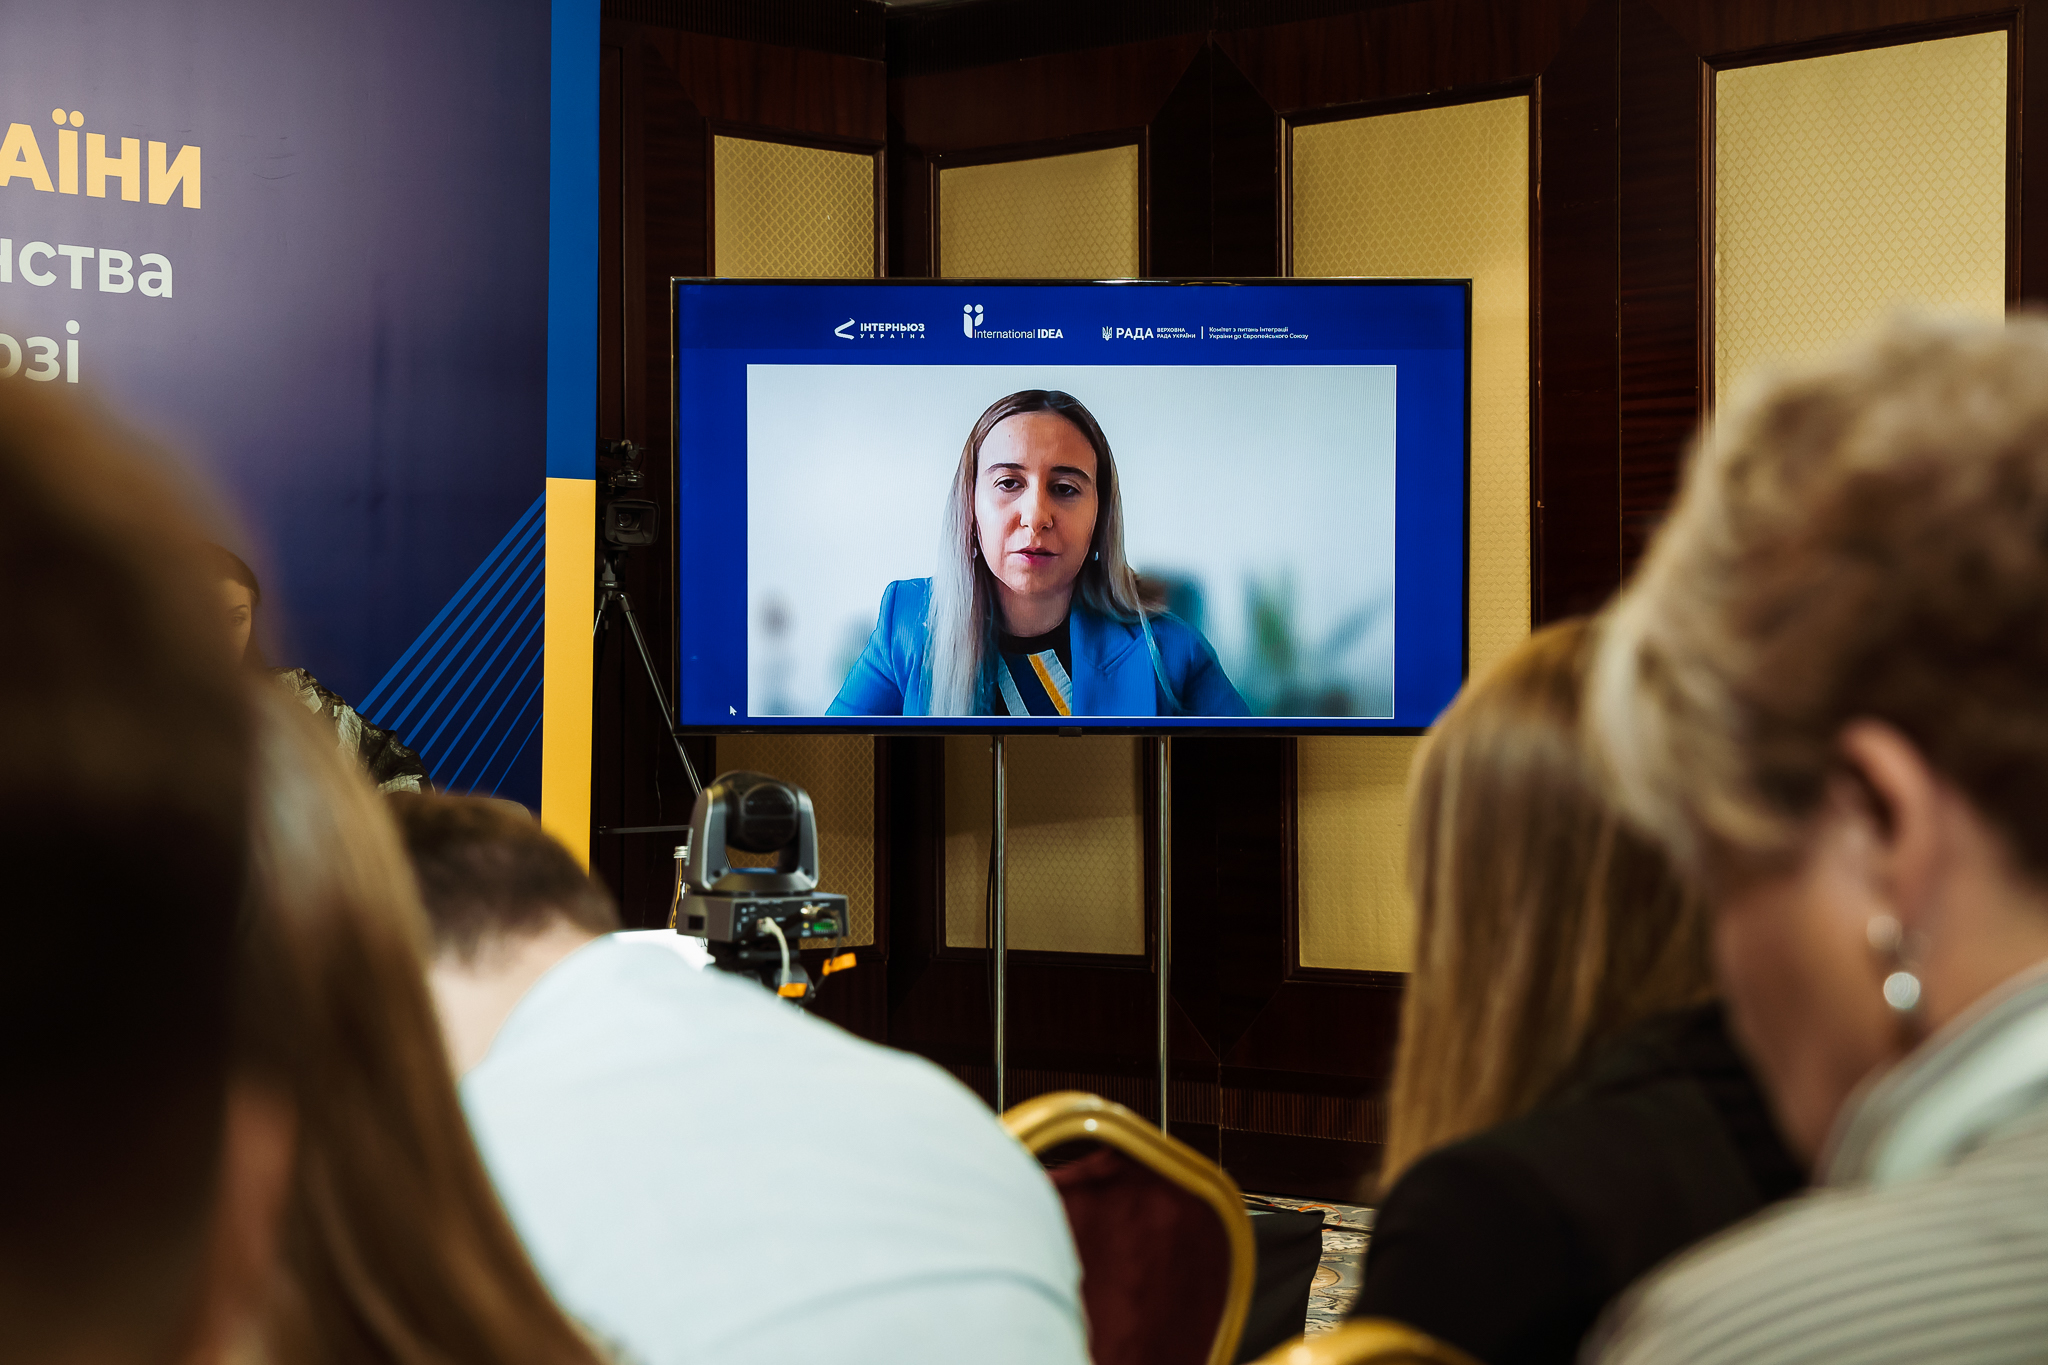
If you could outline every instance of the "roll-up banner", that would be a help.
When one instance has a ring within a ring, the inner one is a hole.
[[[260,579],[257,645],[313,707],[350,703],[368,726],[390,731],[438,786],[498,793],[539,808],[580,849],[587,820],[591,481],[594,414],[597,2],[586,0],[81,0],[11,12],[0,59],[0,366],[9,381],[77,387],[159,441],[222,492],[239,524],[222,536]]]

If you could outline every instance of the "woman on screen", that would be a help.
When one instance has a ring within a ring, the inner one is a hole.
[[[1026,716],[1244,716],[1249,710],[1200,632],[1170,614],[1149,610],[1140,601],[1137,576],[1126,561],[1120,494],[1110,445],[1087,408],[1063,391],[1027,390],[1002,398],[982,414],[967,439],[944,513],[938,571],[932,579],[894,581],[884,590],[876,628],[828,711],[833,715]]]

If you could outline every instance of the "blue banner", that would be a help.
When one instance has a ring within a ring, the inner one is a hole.
[[[240,0],[104,0],[11,11],[0,69],[0,369],[20,381],[82,386],[190,461],[227,496],[247,531],[235,549],[262,578],[265,646],[273,664],[302,668],[421,753],[436,780],[539,802],[540,533],[547,470],[551,15],[548,0]]]

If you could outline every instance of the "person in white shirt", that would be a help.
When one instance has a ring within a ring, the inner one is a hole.
[[[623,1360],[638,1365],[802,1360],[837,1365],[971,1358],[1000,1365],[1079,1365],[1087,1359],[1075,1254],[1058,1197],[1042,1170],[970,1091],[926,1061],[862,1041],[779,1000],[751,979],[696,967],[674,950],[619,934],[610,899],[537,824],[505,803],[470,797],[396,795],[391,800],[419,876],[436,938],[432,981],[476,1138],[510,1215],[555,1296]]]

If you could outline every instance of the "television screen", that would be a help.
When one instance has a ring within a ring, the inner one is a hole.
[[[679,724],[687,729],[1413,730],[1429,725],[1461,685],[1465,664],[1469,283],[1459,280],[1335,280],[1228,283],[944,281],[790,282],[689,279],[675,286]]]

